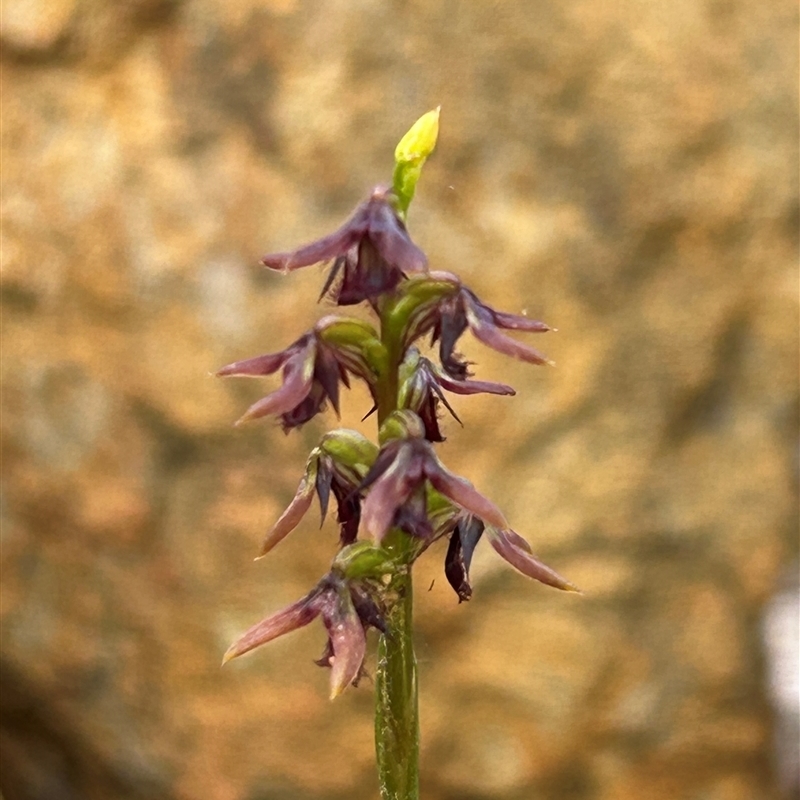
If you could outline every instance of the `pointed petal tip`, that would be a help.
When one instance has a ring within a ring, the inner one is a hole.
[[[491,545],[497,553],[513,567],[526,576],[554,588],[564,591],[580,594],[584,594],[577,586],[541,561],[532,553],[529,543],[512,529],[496,530],[489,531],[489,540]]]
[[[265,537],[259,549],[259,554],[254,559],[255,562],[266,557],[274,548],[288,533],[288,532],[278,537],[272,537],[272,530]]]
[[[261,257],[259,261],[261,265],[269,269],[286,274],[289,272],[288,265],[288,259],[285,254],[268,254]]]
[[[329,700],[332,701],[336,700],[345,690],[346,686],[336,685],[332,684],[329,696]]]
[[[221,662],[221,666],[223,666],[230,661],[235,658],[240,654],[236,652],[235,644],[226,651]]]

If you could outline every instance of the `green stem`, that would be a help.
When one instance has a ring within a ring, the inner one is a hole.
[[[413,643],[413,594],[411,567],[414,557],[413,543],[405,533],[393,529],[385,539],[384,546],[392,555],[397,568],[387,592],[392,601],[386,613],[387,633],[380,636],[376,674],[376,699],[375,736],[381,800],[419,800],[419,731],[417,669]],[[386,369],[378,385],[378,421],[379,427],[398,406],[399,370],[403,355],[399,332],[393,329],[389,313],[384,306],[380,311],[382,340],[386,356]]]
[[[380,637],[376,681],[376,707],[375,730],[381,800],[419,800],[419,731],[417,669],[413,645],[413,597],[410,567],[395,576],[390,588],[397,596],[397,600],[387,615],[388,633]]]
[[[382,343],[385,349],[386,365],[385,371],[378,383],[377,391],[378,395],[378,426],[380,427],[389,415],[398,408],[399,379],[399,368],[402,357],[399,342],[382,314]]]

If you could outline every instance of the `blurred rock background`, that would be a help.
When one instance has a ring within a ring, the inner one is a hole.
[[[163,798],[186,800],[338,800],[375,797],[370,684],[328,703],[326,673],[313,665],[325,636],[313,626],[220,671],[221,653],[240,630],[304,593],[326,568],[336,545],[335,525],[308,521],[264,562],[251,563],[261,536],[294,492],[307,452],[334,419],[331,413],[287,437],[269,421],[233,430],[230,423],[274,382],[219,382],[208,375],[225,362],[285,347],[328,309],[314,304],[324,273],[315,267],[287,278],[258,271],[260,253],[295,246],[337,226],[372,186],[389,178],[394,144],[418,115],[442,103],[441,146],[426,167],[409,224],[434,267],[456,271],[488,304],[544,319],[560,330],[536,341],[559,365],[552,369],[509,363],[465,337],[479,375],[516,385],[516,398],[457,398],[465,429],[450,421],[442,458],[497,501],[542,557],[585,589],[585,597],[564,596],[514,574],[485,547],[476,558],[474,600],[460,607],[441,574],[442,546],[422,562],[417,583],[423,719],[423,783],[425,800],[775,800],[792,796],[793,723],[771,701],[782,674],[773,654],[798,633],[790,583],[797,570],[798,308],[797,9],[783,0],[448,2],[444,0],[5,0],[2,11],[2,770],[4,800]],[[357,427],[369,401],[359,387],[347,399],[344,424]],[[762,625],[773,598],[786,598],[783,625]]]

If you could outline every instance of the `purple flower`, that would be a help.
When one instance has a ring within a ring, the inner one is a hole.
[[[328,639],[323,657],[318,663],[331,667],[331,699],[335,698],[348,686],[357,682],[361,672],[366,648],[365,630],[370,625],[386,630],[377,606],[367,591],[357,584],[349,582],[332,571],[307,595],[286,608],[267,617],[246,631],[225,653],[223,664],[285,634],[305,626],[318,617],[322,618],[328,634]]]
[[[441,442],[445,440],[440,431],[438,419],[438,409],[440,402],[460,424],[461,421],[444,395],[443,390],[462,395],[469,395],[479,393],[489,393],[499,395],[514,395],[516,390],[505,384],[483,381],[461,380],[453,378],[428,359],[420,356],[416,348],[411,348],[403,366],[406,376],[401,371],[400,405],[417,413],[422,420],[425,430],[425,438],[432,442]]]
[[[462,514],[456,524],[451,536],[445,560],[445,573],[448,581],[459,596],[459,602],[469,600],[472,594],[472,588],[469,579],[469,569],[474,549],[485,530],[492,546],[499,555],[524,575],[561,590],[579,592],[576,586],[534,556],[527,541],[513,530],[485,526],[481,520],[469,515]]]
[[[286,272],[317,263],[333,260],[334,264],[321,295],[325,295],[333,287],[341,272],[341,280],[331,294],[338,305],[351,305],[366,299],[371,301],[395,288],[405,274],[421,272],[427,270],[427,260],[424,254],[412,241],[394,206],[394,195],[388,188],[380,186],[375,188],[368,199],[359,205],[348,221],[335,232],[294,251],[263,256],[262,263],[269,268]]]
[[[432,330],[432,342],[440,341],[439,351],[442,365],[447,374],[459,380],[463,380],[469,376],[468,365],[455,351],[456,343],[467,327],[479,341],[497,351],[533,364],[552,363],[540,352],[506,335],[502,330],[515,330],[529,332],[545,332],[551,330],[545,323],[522,316],[498,311],[483,303],[452,274],[444,272],[432,272],[427,276],[416,280],[414,285],[408,288],[409,293],[422,289],[425,283],[442,288],[429,300],[419,304],[407,329],[405,342],[410,343],[428,330]],[[452,290],[447,289],[448,284],[452,286]]]
[[[326,517],[331,491],[336,499],[338,508],[337,519],[340,525],[340,545],[344,546],[355,541],[359,525],[361,509],[360,485],[376,456],[378,448],[357,431],[337,430],[325,435],[319,446],[312,451],[307,463],[306,471],[290,504],[264,538],[258,558],[265,556],[297,526],[310,507],[315,493],[318,497],[321,511],[321,525]]]
[[[358,347],[347,347],[336,343],[334,332],[340,327],[359,328],[364,337],[375,336],[371,327],[356,320],[341,320],[335,317],[327,317],[319,321],[312,331],[305,334],[284,350],[228,364],[216,372],[219,377],[259,377],[271,374],[282,368],[283,384],[280,388],[252,405],[236,424],[270,415],[280,416],[284,431],[302,425],[322,410],[328,400],[339,415],[339,383],[349,388],[348,371],[364,379],[372,389],[373,373]]]
[[[430,524],[427,520],[427,495],[425,489],[426,481],[437,491],[457,506],[499,528],[508,527],[503,514],[492,502],[482,495],[466,480],[452,473],[443,466],[434,453],[431,443],[422,438],[422,422],[418,419],[419,437],[390,440],[382,449],[361,485],[361,489],[370,489],[361,508],[362,524],[367,534],[380,544],[388,530],[394,525],[416,535],[430,534]],[[399,413],[416,417],[411,411]]]

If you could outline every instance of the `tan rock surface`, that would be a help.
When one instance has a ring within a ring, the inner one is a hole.
[[[441,574],[442,548],[433,549],[417,580],[425,800],[526,800],[530,798],[778,800],[758,619],[797,552],[798,363],[796,9],[785,2],[503,3],[167,0],[44,2],[9,0],[3,5],[2,136],[2,575],[3,751],[5,800],[60,797],[261,800],[375,797],[370,685],[328,703],[325,674],[312,665],[324,637],[312,627],[220,671],[219,660],[230,640],[263,613],[296,599],[327,567],[337,539],[331,522],[318,532],[312,518],[265,561],[252,564],[261,536],[295,489],[307,452],[333,415],[285,438],[272,423],[230,428],[260,387],[208,377],[222,363],[286,346],[326,310],[315,305],[322,272],[313,268],[286,278],[259,273],[258,254],[299,244],[336,226],[372,185],[388,179],[394,144],[416,115],[443,104],[440,149],[426,167],[409,224],[435,267],[455,271],[491,305],[545,319],[560,330],[537,341],[558,367],[539,369],[505,361],[471,341],[464,348],[482,376],[512,383],[516,398],[458,398],[465,429],[449,423],[442,458],[494,498],[539,554],[586,589],[584,598],[564,597],[509,572],[488,547],[476,555],[474,599],[460,607]],[[368,398],[357,388],[346,397],[345,424],[358,426]]]

